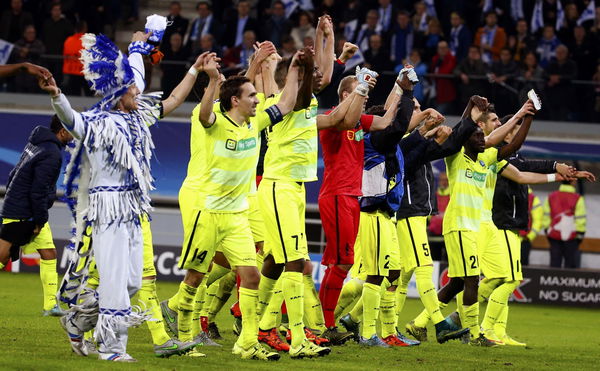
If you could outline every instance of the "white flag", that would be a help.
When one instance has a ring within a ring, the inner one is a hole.
[[[283,3],[285,8],[285,14],[286,18],[289,18],[299,6],[298,2],[295,0],[282,0]]]
[[[482,11],[485,13],[489,11],[493,10],[493,0],[485,0]]]
[[[562,5],[561,0],[557,0],[557,12],[556,23],[555,28],[557,31],[561,29],[564,25],[565,18],[565,14]]]
[[[365,62],[364,57],[360,49],[358,49],[354,55],[353,56],[353,57],[346,61],[345,73],[351,70],[352,70],[357,66]]]
[[[314,9],[314,8],[313,4],[311,0],[299,0],[301,9],[302,9],[306,11],[310,11]]]
[[[358,19],[353,19],[355,20],[350,21],[345,24],[344,31],[344,36],[347,41],[352,42],[354,41],[354,37],[358,26]]]
[[[0,65],[5,65],[8,61],[11,55],[14,46],[15,45],[11,43],[4,40],[0,39]]]
[[[588,6],[581,15],[577,21],[577,25],[579,26],[584,22],[590,20],[594,20],[595,18],[595,0],[592,0],[588,5]]]
[[[531,32],[534,33],[539,29],[544,27],[543,10],[543,1],[541,0],[536,0],[536,3],[533,12],[531,22]]]
[[[510,10],[511,14],[511,18],[516,22],[520,19],[524,18],[523,4],[523,0],[511,0]]]
[[[425,0],[426,7],[427,9],[426,11],[429,16],[437,18],[437,13],[434,4],[434,0]]]

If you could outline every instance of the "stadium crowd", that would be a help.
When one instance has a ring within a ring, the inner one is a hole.
[[[247,66],[247,58],[255,52],[251,45],[257,40],[271,40],[285,58],[304,46],[314,44],[316,19],[323,14],[330,14],[334,20],[338,55],[345,40],[359,45],[366,66],[379,71],[391,71],[387,76],[390,80],[405,62],[413,64],[424,83],[414,95],[444,114],[457,114],[475,90],[494,99],[502,110],[515,110],[528,89],[535,88],[549,104],[549,109],[541,114],[544,119],[578,121],[600,121],[600,69],[598,45],[600,41],[600,7],[590,16],[583,12],[594,2],[589,0],[542,0],[541,19],[534,18],[534,1],[517,1],[522,9],[513,9],[509,0],[453,1],[377,0],[352,1],[329,0],[299,1],[287,7],[282,1],[261,0],[235,1],[198,1],[195,14],[183,13],[181,4],[176,1],[170,3],[167,16],[174,23],[168,28],[161,48],[165,55],[162,68],[161,87],[168,95],[200,52],[213,51],[223,58],[226,76]],[[51,56],[72,56],[65,41],[74,33],[90,32],[114,35],[117,22],[130,22],[138,18],[138,1],[98,1],[88,2],[11,0],[3,5],[0,39],[16,44],[10,60],[15,63],[25,61],[39,64],[42,59],[62,84],[63,69],[71,94],[91,94],[80,77],[73,77],[66,63]],[[25,75],[8,81],[7,91],[35,92],[35,81]],[[385,92],[377,90],[373,94],[383,97]]]

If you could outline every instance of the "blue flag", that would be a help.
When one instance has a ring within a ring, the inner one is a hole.
[[[543,10],[543,1],[541,0],[536,0],[536,3],[533,12],[531,22],[531,32],[534,33],[538,30],[544,27]]]

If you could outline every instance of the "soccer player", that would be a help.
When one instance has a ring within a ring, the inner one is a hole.
[[[389,110],[386,117],[362,114],[367,96],[355,92],[359,82],[355,76],[347,76],[339,83],[338,92],[340,104],[350,104],[342,120],[333,127],[324,129],[319,132],[325,166],[323,182],[319,194],[319,208],[327,243],[321,263],[327,267],[321,286],[319,296],[322,303],[327,331],[321,335],[329,339],[335,345],[340,345],[352,337],[352,332],[340,333],[335,325],[334,311],[345,279],[354,262],[354,245],[358,231],[360,208],[358,199],[361,194],[362,173],[364,157],[364,149],[363,138],[366,133],[383,129],[388,126],[392,119],[394,110]],[[325,112],[329,114],[332,110]]]
[[[73,139],[67,130],[63,128],[58,118],[55,114],[51,120],[49,127],[37,126],[32,132],[19,161],[9,174],[6,193],[2,209],[2,227],[0,231],[0,271],[6,265],[11,257],[15,260],[19,259],[19,248],[26,254],[37,252],[40,256],[40,277],[42,282],[43,296],[43,316],[60,316],[64,314],[57,305],[56,298],[57,285],[56,252],[48,219],[48,211],[52,206],[56,197],[56,183],[60,173],[62,162],[62,151],[67,143]]]
[[[258,189],[259,206],[266,226],[264,250],[265,256],[259,288],[259,313],[263,313],[266,306],[272,296],[276,282],[280,277],[288,315],[292,342],[289,353],[292,358],[313,357],[329,354],[330,349],[313,344],[306,338],[303,319],[304,311],[304,283],[303,274],[308,254],[304,223],[305,213],[305,199],[304,182],[316,180],[317,160],[317,102],[313,95],[313,78],[318,80],[314,90],[318,90],[321,74],[315,67],[311,53],[307,53],[307,63],[304,67],[301,85],[293,112],[289,113],[281,123],[270,127],[267,133],[268,149],[265,156],[263,177]]]
[[[219,97],[222,112],[213,112],[213,96],[219,80],[218,64],[216,58],[204,63],[204,69],[211,79],[202,99],[199,115],[200,122],[205,129],[205,147],[206,165],[202,189],[192,231],[184,246],[179,266],[188,270],[178,292],[178,328],[180,340],[191,339],[191,319],[194,296],[211,262],[216,250],[222,252],[231,266],[235,267],[241,279],[240,296],[240,309],[243,314],[243,328],[238,340],[234,345],[233,352],[245,359],[278,360],[279,354],[265,351],[257,342],[257,331],[256,304],[259,275],[256,265],[256,253],[247,216],[247,197],[255,170],[258,153],[258,134],[262,129],[280,122],[285,114],[294,107],[298,81],[298,68],[303,62],[303,53],[297,53],[289,71],[286,87],[279,103],[257,113],[256,90],[248,78],[240,76],[230,77],[222,84]]]
[[[83,333],[96,326],[96,339],[100,345],[99,358],[104,360],[126,362],[136,361],[126,351],[128,327],[142,322],[147,317],[131,309],[130,299],[142,285],[143,245],[140,217],[146,216],[150,209],[149,191],[152,187],[150,163],[152,143],[148,127],[178,107],[189,93],[196,79],[198,60],[168,98],[161,101],[159,94],[139,95],[145,86],[142,55],[148,55],[153,48],[147,41],[150,35],[137,32],[133,36],[129,49],[129,58],[125,58],[117,48],[103,35],[85,34],[82,55],[85,68],[84,73],[94,90],[105,96],[93,109],[82,114],[72,110],[68,101],[52,79],[40,81],[40,86],[52,96],[52,105],[63,125],[79,142],[76,153],[72,158],[66,174],[68,197],[73,197],[76,188],[79,201],[88,201],[87,205],[72,205],[78,221],[85,220],[87,225],[78,224],[74,243],[78,244],[87,226],[92,226],[93,250],[100,278],[97,300],[93,294],[83,303],[77,305],[69,315],[62,318],[61,323],[68,334],[72,349],[79,355],[88,355],[83,340]],[[68,274],[65,283],[72,281]]]

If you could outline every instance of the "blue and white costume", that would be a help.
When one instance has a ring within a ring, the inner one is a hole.
[[[97,304],[94,293],[80,293],[86,278],[77,281],[67,275],[62,287],[72,291],[72,310],[69,319],[80,331],[88,331],[95,326],[100,355],[126,355],[127,328],[145,321],[143,313],[131,307],[130,299],[142,286],[143,242],[139,219],[151,210],[149,192],[154,188],[150,165],[153,143],[148,127],[157,122],[161,115],[161,93],[136,96],[138,108],[127,113],[116,109],[117,103],[133,84],[142,92],[145,87],[142,55],[150,52],[152,46],[142,42],[134,42],[129,47],[129,58],[125,57],[108,38],[102,35],[85,34],[82,38],[84,48],[81,59],[84,65],[84,75],[93,90],[105,97],[90,110],[82,113],[74,111],[63,94],[52,98],[52,106],[66,129],[73,135],[77,143],[72,152],[65,178],[67,195],[75,218],[73,247],[78,246],[83,232],[88,226],[92,227],[92,248],[100,278],[97,293]],[[65,291],[61,289],[64,301]]]

